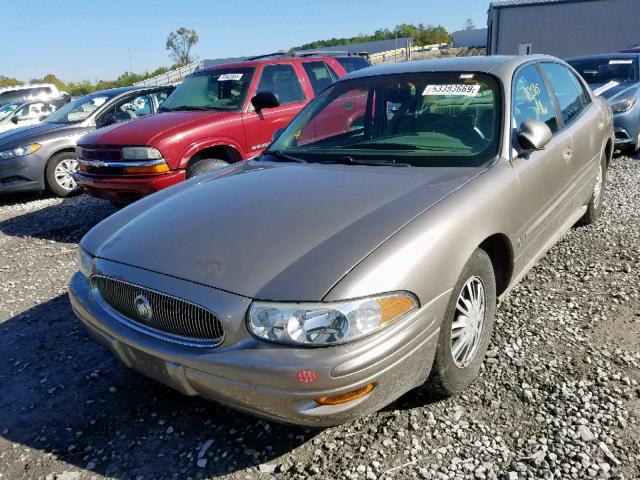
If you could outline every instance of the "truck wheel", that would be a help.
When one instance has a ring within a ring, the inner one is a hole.
[[[214,159],[204,158],[205,159],[200,159],[188,165],[187,170],[187,178],[191,178],[212,172],[221,168],[223,168],[229,165],[229,163],[223,160],[218,159]]]
[[[78,189],[76,182],[72,175],[77,169],[77,161],[74,153],[70,152],[62,152],[51,157],[46,166],[45,172],[46,186],[49,191],[53,194],[60,197],[67,197]]]
[[[593,192],[586,211],[582,218],[578,221],[578,225],[589,225],[596,222],[601,214],[603,201],[606,187],[607,161],[607,156],[603,152],[596,177],[596,182],[594,186]]]
[[[426,387],[438,395],[446,397],[462,392],[477,376],[485,355],[491,337],[496,307],[496,294],[495,277],[491,261],[486,252],[477,248],[467,262],[452,292],[441,326],[434,361]]]

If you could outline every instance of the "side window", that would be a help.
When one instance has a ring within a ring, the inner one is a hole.
[[[169,92],[165,91],[159,91],[161,92],[157,92],[150,94],[150,96],[155,98],[155,102],[156,109],[161,106],[164,101],[168,98],[169,94]]]
[[[101,115],[102,119],[106,115],[113,114],[117,122],[132,120],[148,115],[152,113],[151,106],[151,98],[147,95],[140,95],[142,96],[129,97],[119,101]]]
[[[530,65],[518,71],[514,77],[513,85],[512,112],[513,128],[516,130],[523,121],[531,119],[543,121],[549,126],[552,132],[558,131],[558,121],[556,115],[556,111],[544,81],[534,64]]]
[[[555,63],[542,63],[542,68],[549,81],[557,99],[565,125],[571,123],[575,117],[579,115],[584,108],[582,96],[583,92],[579,91],[570,71],[563,65]]]
[[[291,103],[300,102],[305,100],[305,96],[296,73],[292,65],[286,64],[277,64],[273,65],[266,65],[263,69],[261,78],[256,92],[266,91],[270,91],[276,94],[279,100],[282,105]]]
[[[314,61],[312,62],[307,62],[303,63],[303,67],[309,79],[315,95],[317,95],[337,80],[337,77],[324,61]]]

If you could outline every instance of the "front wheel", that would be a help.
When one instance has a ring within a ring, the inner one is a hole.
[[[209,173],[210,173],[221,168],[227,167],[230,164],[224,160],[208,158],[204,158],[195,161],[190,164],[187,168],[187,178],[191,178]]]
[[[46,186],[49,191],[53,194],[60,197],[67,197],[77,190],[77,184],[72,175],[77,169],[78,164],[74,153],[68,152],[63,152],[53,156],[48,162],[45,170]]]
[[[595,223],[601,215],[603,201],[606,187],[607,163],[607,157],[605,153],[603,153],[599,164],[593,191],[586,211],[582,218],[578,221],[578,225],[589,225]]]
[[[468,387],[477,376],[489,344],[493,327],[496,307],[496,295],[495,276],[491,260],[484,250],[476,249],[464,268],[452,292],[441,327],[433,365],[427,385],[429,389],[442,396],[449,396],[458,394]]]

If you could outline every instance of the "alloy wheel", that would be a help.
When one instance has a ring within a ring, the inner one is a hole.
[[[486,295],[483,281],[475,275],[467,281],[461,290],[457,300],[454,320],[451,329],[451,352],[455,365],[459,368],[464,368],[469,365],[477,352],[485,323],[486,305]]]

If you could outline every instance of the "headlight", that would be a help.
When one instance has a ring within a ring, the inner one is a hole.
[[[418,303],[415,297],[408,293],[391,293],[362,299],[325,303],[291,303],[255,302],[251,305],[248,317],[248,329],[256,336],[262,339],[282,343],[318,346],[338,344],[352,341],[364,336],[394,321],[417,308]]]
[[[150,147],[122,147],[122,153],[123,159],[128,160],[155,160],[163,158],[161,154],[157,149]]]
[[[13,149],[0,152],[0,159],[4,159],[16,157],[25,156],[33,153],[40,149],[43,145],[36,143],[32,144],[18,147]]]
[[[636,99],[628,99],[612,104],[611,107],[613,113],[619,113],[626,112],[632,109],[635,105],[637,101]]]
[[[85,251],[80,247],[78,247],[78,267],[80,272],[87,278],[89,278],[92,272],[92,269],[94,257]]]

